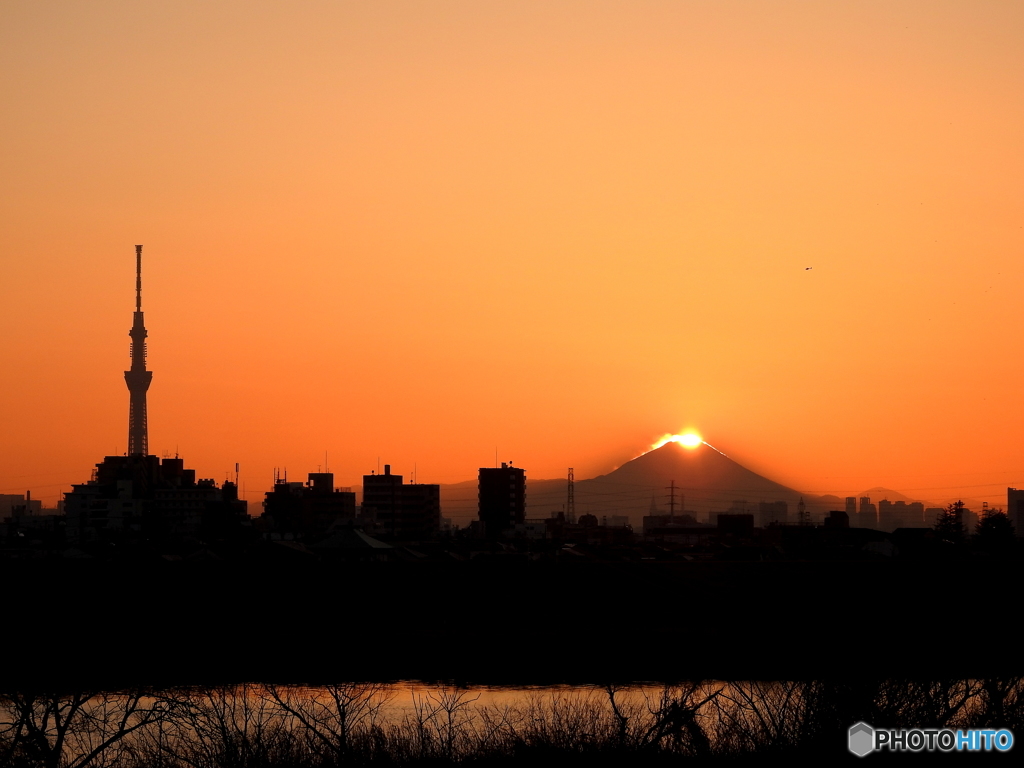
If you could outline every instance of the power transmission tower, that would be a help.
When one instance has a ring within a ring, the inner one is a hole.
[[[567,498],[566,511],[566,521],[570,524],[575,524],[576,520],[574,501],[574,472],[572,466],[568,470]]]
[[[810,513],[806,508],[803,498],[801,497],[798,504],[798,524],[801,526],[811,526],[811,517]]]

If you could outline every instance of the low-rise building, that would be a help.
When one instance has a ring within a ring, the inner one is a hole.
[[[95,467],[92,478],[86,483],[72,485],[73,490],[65,494],[66,536],[69,543],[75,544],[102,541],[199,537],[203,532],[204,526],[214,518],[241,526],[248,521],[246,502],[238,498],[237,486],[229,481],[219,488],[212,479],[196,479],[194,470],[186,469],[181,458],[161,458],[153,455],[108,456]]]
[[[363,475],[362,516],[373,519],[376,535],[395,540],[417,540],[435,538],[441,530],[440,485],[435,484],[405,484],[402,475],[392,474],[390,465],[385,465],[383,474]]]

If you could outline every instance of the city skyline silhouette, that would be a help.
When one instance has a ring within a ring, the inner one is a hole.
[[[169,6],[123,18],[105,3],[78,17],[9,10],[2,34],[18,77],[8,93],[11,194],[3,207],[6,326],[0,493],[25,493],[51,506],[103,456],[125,453],[125,316],[131,312],[131,243],[145,243],[150,364],[160,374],[147,394],[150,453],[185,456],[201,474],[222,481],[240,464],[244,496],[253,503],[270,487],[275,467],[303,474],[329,462],[341,486],[355,486],[382,461],[433,484],[465,483],[499,451],[540,479],[595,478],[641,454],[663,434],[695,429],[752,472],[806,493],[846,496],[878,485],[937,503],[960,497],[1002,506],[1006,487],[1024,483],[1024,458],[1008,437],[1024,426],[1017,400],[1022,374],[1011,344],[1022,328],[1014,307],[1024,233],[1014,201],[1021,193],[1019,10],[1011,4],[924,10],[912,3],[862,5],[828,14],[650,2],[637,11],[541,6],[471,13],[468,5],[388,17],[334,6],[250,18],[225,40],[214,16],[185,17]]]

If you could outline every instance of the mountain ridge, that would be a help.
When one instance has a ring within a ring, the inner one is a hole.
[[[753,472],[706,443],[690,448],[671,442],[633,459],[607,473],[574,482],[575,514],[593,514],[599,518],[615,515],[628,517],[631,524],[638,529],[653,505],[660,511],[668,512],[670,495],[674,496],[677,511],[692,512],[699,521],[706,522],[712,512],[725,512],[733,507],[756,515],[759,501],[788,503],[790,519],[795,519],[801,498],[813,515],[820,516],[835,508],[834,497],[822,497],[790,488]],[[547,517],[564,509],[567,497],[567,479],[527,480],[527,518]],[[467,482],[442,486],[443,514],[461,523],[476,518],[476,483]]]

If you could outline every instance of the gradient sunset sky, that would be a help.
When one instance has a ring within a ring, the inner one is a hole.
[[[149,444],[157,455],[177,451],[200,476],[223,480],[239,461],[248,499],[258,502],[279,466],[295,481],[329,461],[339,485],[354,485],[381,462],[424,483],[469,480],[498,456],[527,468],[527,478],[592,477],[635,457],[663,434],[690,428],[749,468],[799,490],[844,495],[880,484],[929,501],[966,496],[1004,506],[1006,485],[1024,486],[1024,303],[1024,4],[1017,2],[749,2],[710,1],[213,2],[6,0],[0,7],[0,318],[0,493],[31,492],[49,505],[127,441],[129,337],[134,298],[134,244],[144,244],[144,307],[150,342]]]

